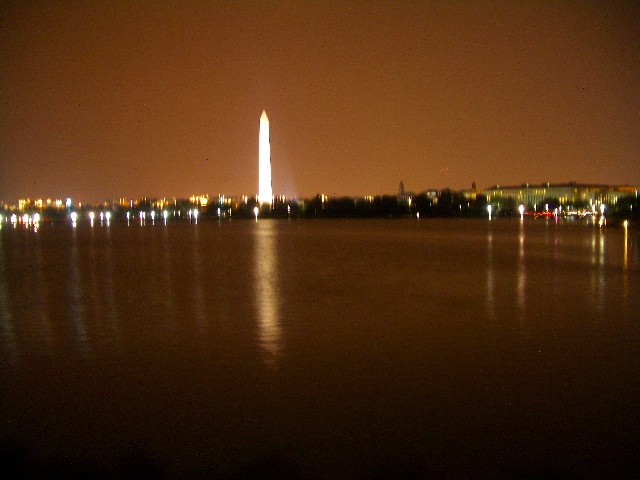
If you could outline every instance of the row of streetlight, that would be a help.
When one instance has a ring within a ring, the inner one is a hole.
[[[522,221],[523,219],[525,210],[525,206],[521,204],[518,209],[520,215]],[[489,221],[492,217],[492,206],[490,203],[487,207]],[[600,204],[600,212],[603,217],[606,209],[605,204]],[[555,208],[553,213],[557,216],[562,210],[562,206]],[[597,212],[597,208],[595,204],[593,206],[593,214],[595,215]],[[548,212],[548,206],[547,209]]]

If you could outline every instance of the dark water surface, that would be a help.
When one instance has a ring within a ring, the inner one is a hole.
[[[531,219],[523,223],[507,220],[249,221],[99,226],[43,225],[37,232],[2,225],[0,232],[0,437],[5,465],[21,474],[120,475],[131,472],[162,477],[231,476],[271,473],[275,476],[362,478],[400,474],[489,477],[535,474],[583,477],[638,474],[640,374],[640,250],[637,231]]]

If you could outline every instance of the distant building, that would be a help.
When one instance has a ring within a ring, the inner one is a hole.
[[[461,192],[463,196],[466,200],[470,200],[474,201],[477,199],[477,195],[478,193],[475,181],[474,182],[473,180],[472,185],[470,190],[464,190]]]
[[[411,204],[411,200],[414,195],[415,197],[414,193],[405,191],[405,187],[403,181],[400,181],[399,185],[398,190],[397,198],[398,204]]]
[[[512,199],[521,204],[531,206],[538,210],[544,208],[544,203],[551,199],[557,199],[560,205],[568,207],[575,206],[589,206],[601,204],[616,204],[621,197],[638,196],[639,186],[614,186],[587,184],[580,184],[571,182],[563,184],[549,184],[533,185],[525,184],[518,186],[495,186],[484,190],[488,203],[499,198]]]
[[[399,184],[397,198],[397,200],[399,204],[408,202],[407,201],[407,197],[405,193],[405,187],[403,181],[401,180]]]
[[[18,204],[18,210],[23,211],[31,206],[31,201],[28,197],[27,199],[19,199]]]

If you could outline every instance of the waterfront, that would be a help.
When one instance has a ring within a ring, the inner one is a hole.
[[[382,476],[391,472],[486,477],[538,472],[574,476],[620,475],[637,468],[640,382],[640,258],[638,231],[548,220],[409,220],[248,221],[152,224],[43,225],[38,231],[3,226],[0,232],[1,395],[0,434],[8,451],[22,452],[23,468],[63,472],[96,471],[118,473],[136,467],[163,476],[238,476],[256,469],[324,478]]]

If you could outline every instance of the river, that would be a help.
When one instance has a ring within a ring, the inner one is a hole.
[[[131,473],[160,478],[271,476],[282,478],[384,478],[390,475],[494,478],[526,475],[619,476],[638,471],[640,374],[640,248],[637,230],[530,218],[519,220],[274,220],[177,223],[45,224],[35,230],[3,224],[0,230],[0,451],[6,471],[23,475],[120,476]]]

